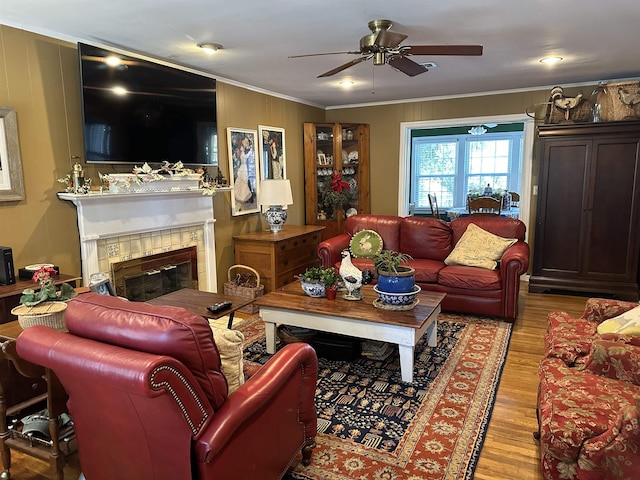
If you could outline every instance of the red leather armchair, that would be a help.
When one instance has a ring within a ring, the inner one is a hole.
[[[302,463],[308,465],[314,447],[317,421],[314,400],[317,371],[317,358],[314,349],[303,343],[287,345],[241,387],[228,397],[226,380],[221,370],[220,358],[208,322],[182,308],[153,306],[90,293],[82,295],[70,302],[66,312],[69,334],[41,326],[27,328],[17,340],[17,353],[25,359],[52,369],[60,379],[69,396],[68,404],[76,429],[81,467],[86,478],[93,480],[132,479],[280,479],[302,450]]]

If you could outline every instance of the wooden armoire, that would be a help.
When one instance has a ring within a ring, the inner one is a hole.
[[[624,300],[638,301],[639,295],[638,269],[640,244],[640,185],[639,156],[640,146],[640,120],[602,123],[545,125],[538,128],[540,158],[537,208],[532,271],[529,284],[529,292],[567,291],[596,296],[610,296]]]

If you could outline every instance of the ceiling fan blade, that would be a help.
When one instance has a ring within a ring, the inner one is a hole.
[[[308,54],[289,56],[286,58],[298,58],[316,56],[332,55],[343,54],[361,54],[361,52],[357,51],[344,51],[342,52],[332,52],[322,53]]]
[[[428,71],[428,69],[422,65],[415,62],[401,55],[395,55],[388,60],[389,65],[399,70],[407,75],[412,77]]]
[[[324,73],[318,76],[318,78],[327,77],[334,75],[350,67],[367,60],[373,56],[371,55],[367,55],[353,60],[349,62],[331,70]]]
[[[386,48],[394,48],[396,47],[409,36],[402,34],[386,30],[378,32],[378,33],[373,43],[378,46]]]
[[[479,45],[418,45],[414,46],[407,46],[402,48],[402,55],[449,55],[472,56],[480,56],[483,52],[483,46]]]

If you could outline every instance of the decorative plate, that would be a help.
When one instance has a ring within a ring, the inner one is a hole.
[[[38,264],[26,265],[25,270],[34,272],[40,269],[41,268],[46,267],[53,268],[54,266],[53,264],[47,263],[41,263],[43,264]]]
[[[381,252],[383,247],[383,241],[380,235],[376,232],[372,230],[362,230],[354,234],[350,242],[350,248],[351,254],[355,257],[370,258]]]

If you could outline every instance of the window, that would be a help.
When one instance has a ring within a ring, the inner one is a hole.
[[[414,210],[416,214],[426,214],[430,212],[427,194],[435,192],[440,207],[462,207],[466,205],[466,197],[469,192],[482,192],[488,184],[493,190],[520,191],[523,144],[523,124],[501,125],[482,135],[471,135],[467,133],[469,127],[460,127],[445,129],[413,130],[411,139],[410,202],[415,205]]]

